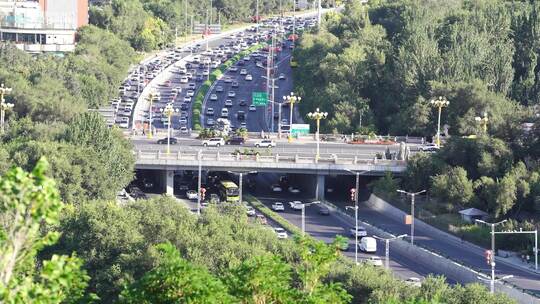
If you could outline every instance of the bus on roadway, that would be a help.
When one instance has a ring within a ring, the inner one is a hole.
[[[240,198],[239,197],[239,189],[237,185],[233,182],[229,180],[224,180],[220,182],[218,186],[220,198],[224,201],[229,202],[238,202]]]

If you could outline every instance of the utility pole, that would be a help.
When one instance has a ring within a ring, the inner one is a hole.
[[[414,210],[415,204],[415,196],[423,193],[427,191],[425,190],[423,190],[415,193],[407,192],[403,190],[397,190],[397,192],[405,194],[409,196],[411,196],[411,239],[411,244],[414,244],[414,221],[415,219],[414,214],[415,208]]]
[[[197,214],[200,215],[201,211],[201,188],[202,168],[202,150],[199,150],[197,155],[198,161],[198,187],[197,206]]]

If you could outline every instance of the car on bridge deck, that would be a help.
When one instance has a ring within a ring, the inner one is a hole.
[[[206,140],[203,140],[202,145],[206,147],[209,146],[213,146],[217,147],[225,145],[225,142],[223,138],[210,138]]]
[[[265,147],[269,148],[272,147],[276,147],[276,143],[274,141],[265,139],[266,140],[262,140],[255,142],[254,146],[258,148],[261,147]]]
[[[282,187],[280,185],[276,184],[272,185],[271,188],[272,192],[282,192]]]
[[[168,138],[162,138],[157,141],[157,144],[167,144],[168,142]],[[172,145],[176,145],[178,142],[177,138],[171,137],[170,140],[170,144]]]
[[[288,191],[293,194],[299,194],[301,192],[299,188],[291,186],[289,188],[288,186]]]

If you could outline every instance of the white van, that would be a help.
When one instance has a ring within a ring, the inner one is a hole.
[[[377,246],[376,239],[372,237],[363,237],[361,240],[359,245],[358,245],[360,250],[369,253],[375,253],[377,250]]]

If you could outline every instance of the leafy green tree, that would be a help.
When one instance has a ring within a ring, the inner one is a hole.
[[[225,278],[225,282],[231,294],[242,303],[291,303],[298,298],[298,292],[292,288],[292,271],[291,266],[280,260],[277,256],[267,255],[256,256],[244,262],[239,266],[232,270]]]
[[[121,293],[120,303],[231,303],[235,303],[234,298],[229,295],[226,288],[222,282],[211,275],[207,270],[202,267],[193,265],[187,261],[181,258],[180,254],[172,244],[168,243],[155,246],[160,255],[157,262],[159,264],[153,269],[145,273],[143,277],[131,285]]]
[[[445,166],[444,162],[437,155],[426,153],[416,153],[409,159],[403,180],[406,189],[410,189],[412,191],[419,191],[430,188],[431,183],[431,177],[436,175],[442,173]]]
[[[74,145],[81,145],[90,149],[96,154],[96,157],[99,162],[98,166],[107,172],[107,176],[101,176],[101,184],[88,185],[96,189],[87,188],[86,190],[91,193],[91,198],[113,198],[119,190],[123,188],[133,179],[134,157],[132,153],[132,145],[117,128],[108,128],[105,123],[103,118],[97,113],[83,113],[77,117],[71,122],[66,131],[64,138],[66,141]]]
[[[4,176],[0,178],[0,210],[3,220],[0,232],[2,236],[0,240],[0,298],[2,303],[75,303],[83,299],[84,292],[89,278],[81,268],[83,262],[74,256],[53,255],[50,260],[43,261],[42,266],[38,268],[34,260],[37,253],[44,247],[54,244],[58,239],[60,233],[54,232],[41,233],[44,224],[53,225],[58,223],[59,215],[63,208],[54,181],[44,175],[48,165],[45,160],[40,160],[31,173],[24,172],[21,168],[13,168]]]
[[[400,180],[393,178],[393,174],[391,172],[387,171],[383,177],[374,181],[369,185],[372,189],[375,194],[380,195],[387,198],[392,199],[396,197],[397,190],[399,189]]]
[[[452,167],[446,173],[438,174],[432,178],[432,182],[431,193],[441,201],[459,205],[460,206],[465,206],[470,203],[474,196],[472,181],[468,179],[466,171],[461,167]]]

